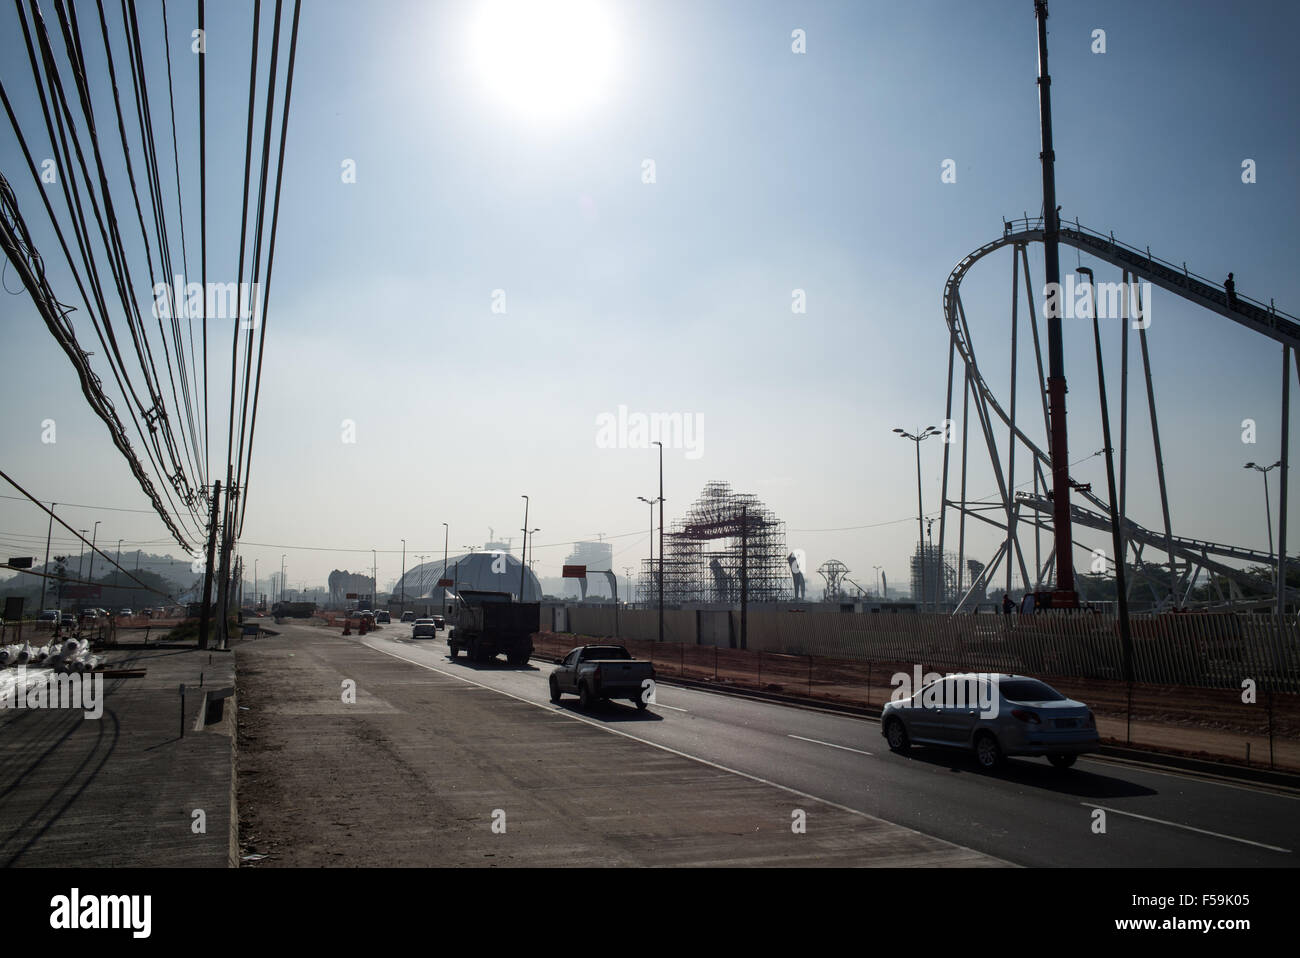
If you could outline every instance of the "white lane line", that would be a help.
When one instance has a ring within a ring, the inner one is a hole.
[[[795,739],[834,748],[869,756],[874,754],[871,752],[857,749],[819,740],[792,734],[789,734],[788,737]]]
[[[1161,824],[1201,834],[1233,841],[1283,853],[1291,853],[1292,850],[1225,834],[1197,828],[1187,825],[1085,802],[1080,802],[1082,806],[1097,809],[1154,823]]]
[[[1019,867],[1015,863],[921,831],[812,794],[663,745],[579,716],[567,710],[557,710],[548,703],[540,703],[523,697],[432,666],[375,646],[366,641],[362,643],[373,650],[456,680],[481,687],[524,703],[590,726],[608,733],[627,738],[691,761],[751,780],[865,819],[884,823],[941,844],[985,858],[1010,867]]]
[[[682,712],[687,712],[687,709],[668,705],[659,702],[655,702],[654,705],[659,708],[665,708],[674,710]]]

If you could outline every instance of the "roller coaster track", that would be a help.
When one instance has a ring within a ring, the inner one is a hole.
[[[960,295],[960,283],[977,262],[1008,245],[1024,264],[1028,288],[1028,262],[1024,252],[1028,244],[1045,239],[1042,218],[1004,221],[1004,235],[966,255],[952,270],[944,287],[943,306],[953,349],[965,365],[979,427],[986,440],[1008,520],[1008,539],[978,581],[991,581],[993,569],[1002,558],[1012,562],[1012,546],[1021,551],[1013,529],[1021,508],[1051,516],[1051,497],[1013,492],[1009,478],[1003,478],[991,416],[996,416],[1031,456],[1044,490],[1051,472],[1050,456],[1015,423],[1014,398],[1010,414],[980,373]],[[1231,302],[1223,287],[1180,266],[1154,257],[1150,252],[1116,241],[1113,234],[1103,234],[1075,224],[1060,226],[1059,241],[1130,273],[1133,282],[1144,280],[1279,343],[1300,350],[1300,319],[1269,304],[1235,293]],[[1210,557],[1269,566],[1277,560],[1270,554],[1238,546],[1172,535],[1167,514],[1165,532],[1148,529],[1123,516],[1121,523],[1125,542],[1152,546],[1184,561],[1189,571],[1195,566],[1242,585],[1248,579],[1241,571]],[[1071,482],[1077,494],[1094,508],[1072,503],[1072,519],[1085,527],[1110,530],[1110,505],[1085,486]],[[943,547],[947,507],[955,507],[965,515],[977,512],[973,503],[952,501],[947,495],[948,454],[945,448],[943,506],[940,524],[940,552]],[[1029,295],[1029,311],[1037,355],[1040,392],[1044,422],[1048,417],[1046,392],[1034,305],[1037,298]],[[953,357],[949,359],[948,413],[951,417]],[[959,610],[975,589],[973,585],[958,605]],[[1022,578],[1030,580],[1020,554]],[[1300,558],[1287,558],[1289,565],[1300,565]],[[1044,521],[1036,516],[1031,521],[1042,527]],[[1034,580],[1041,580],[1040,568],[1035,569]],[[965,471],[965,450],[963,446],[963,476]]]

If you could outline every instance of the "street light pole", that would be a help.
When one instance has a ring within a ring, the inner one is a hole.
[[[1266,515],[1268,525],[1269,551],[1270,558],[1272,558],[1274,551],[1273,537],[1271,523],[1271,509],[1268,485],[1267,473],[1281,465],[1280,460],[1264,468],[1253,462],[1245,464],[1244,468],[1253,469],[1263,474],[1264,480]]]
[[[279,600],[282,604],[284,600],[285,590],[284,579],[285,581],[285,559],[287,558],[287,554],[282,554],[282,558],[281,573],[279,583]]]
[[[102,520],[94,523],[91,548],[92,548],[90,559],[88,579],[93,586],[93,568],[95,556],[95,544],[97,540],[97,528]]]
[[[653,579],[654,573],[654,500],[638,496],[637,499],[647,504],[650,509],[650,518],[649,533],[650,553],[648,569],[650,575]]]
[[[52,523],[54,516],[54,509],[57,505],[56,501],[51,503],[49,523],[47,529],[47,545],[45,557],[45,564],[42,571],[45,574],[42,579],[41,607],[39,611],[44,611],[44,607],[46,599],[46,587],[48,580],[50,547],[52,531]]]
[[[402,565],[401,580],[402,612],[405,613],[405,562],[406,540],[402,538]]]
[[[445,582],[446,576],[448,561],[449,527],[448,523],[443,522],[444,528],[444,566],[442,571],[441,580]],[[446,608],[447,604],[446,597],[446,587],[442,586],[442,603],[444,607],[444,612],[448,611]]]
[[[525,500],[525,511],[524,526],[521,528],[524,533],[524,549],[526,554],[527,542],[528,513],[530,502],[528,495],[521,495]],[[519,602],[524,602],[524,593],[526,570],[526,563],[521,560],[521,573],[519,597]],[[522,558],[526,559],[526,555]]]
[[[658,499],[660,510],[659,543],[660,547],[658,577],[658,639],[661,644],[664,640],[664,584],[663,580],[664,548],[664,507],[663,484],[663,442],[656,441],[652,444],[659,445],[659,494]]]
[[[918,506],[918,547],[920,554],[920,571],[921,575],[920,584],[921,595],[919,599],[918,609],[924,610],[926,588],[925,583],[925,568],[927,559],[925,546],[922,496],[921,465],[919,455],[919,442],[939,433],[935,426],[927,426],[925,430],[915,434],[909,433],[898,427],[892,430],[904,438],[914,442],[916,451]]]

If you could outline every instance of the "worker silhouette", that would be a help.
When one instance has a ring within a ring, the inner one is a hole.
[[[1230,271],[1224,284],[1228,308],[1235,310],[1237,305],[1235,290],[1234,274]]]
[[[1004,593],[1002,604],[1002,610],[1004,614],[1010,616],[1015,607],[1014,602],[1010,599],[1009,594]]]

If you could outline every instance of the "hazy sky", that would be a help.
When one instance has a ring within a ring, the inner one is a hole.
[[[789,3],[608,0],[598,4],[603,30],[482,22],[474,2],[304,2],[304,6],[243,556],[270,572],[286,552],[289,584],[320,584],[331,568],[368,569],[376,548],[381,584],[418,554],[441,555],[446,521],[452,548],[519,535],[527,493],[540,575],[556,575],[574,539],[615,536],[615,567],[634,566],[647,550],[645,497],[658,494],[657,449],[602,447],[596,423],[604,413],[680,413],[698,429],[692,449],[667,449],[663,475],[670,524],[713,478],[760,496],[787,524],[788,546],[806,550],[811,568],[838,557],[868,586],[878,564],[901,586],[917,531],[914,448],[889,431],[943,420],[948,338],[940,307],[945,279],[962,256],[1002,234],[1001,221],[1042,207],[1033,2]],[[1290,3],[1181,2],[1053,4],[1050,28],[1058,186],[1063,215],[1217,280],[1234,270],[1238,292],[1300,313],[1296,254],[1300,8]],[[1281,347],[1155,290],[1149,336],[1175,531],[1187,535],[1266,548],[1261,480],[1241,464],[1279,458]],[[168,537],[85,401],[67,361],[26,295],[4,295],[3,467],[42,499],[145,512],[59,507],[77,529],[101,520],[99,542],[164,551]],[[209,279],[234,280],[251,3],[209,4]],[[984,374],[1007,401],[1011,256],[1004,251],[980,264],[962,288]],[[192,3],[169,6],[191,271],[197,242],[198,149]],[[1072,461],[1101,449],[1090,325],[1065,323]],[[0,161],[63,301],[79,302],[11,130],[0,127]],[[14,9],[0,10],[0,74],[38,157],[50,155]],[[1140,379],[1131,382],[1130,514],[1151,527],[1161,524]],[[0,498],[0,549],[40,556],[47,522],[35,508]],[[230,332],[211,340],[213,474],[223,473]],[[152,94],[167,89],[157,2],[141,3]],[[922,444],[926,513],[938,513],[941,443]],[[103,128],[112,126],[100,46],[87,42]],[[987,456],[972,446],[971,496],[995,491]],[[1113,417],[1118,410],[1118,324],[1106,330]],[[1074,475],[1105,490],[1104,460],[1092,457]],[[1036,409],[1027,351],[1021,355],[1022,409]],[[986,560],[996,540],[977,533],[972,555]],[[170,127],[162,126],[159,161],[170,171]],[[1241,443],[1244,418],[1257,420],[1257,445]],[[41,443],[44,419],[57,421],[57,443]],[[1091,264],[1063,246],[1062,269]],[[1245,158],[1257,162],[1257,183],[1241,182]],[[1094,29],[1106,30],[1106,53],[1092,53]],[[956,183],[940,182],[944,160],[955,161]],[[1030,249],[1036,283],[1042,284],[1041,249]],[[793,30],[805,31],[806,53],[792,52]],[[93,350],[83,311],[77,331]]]

